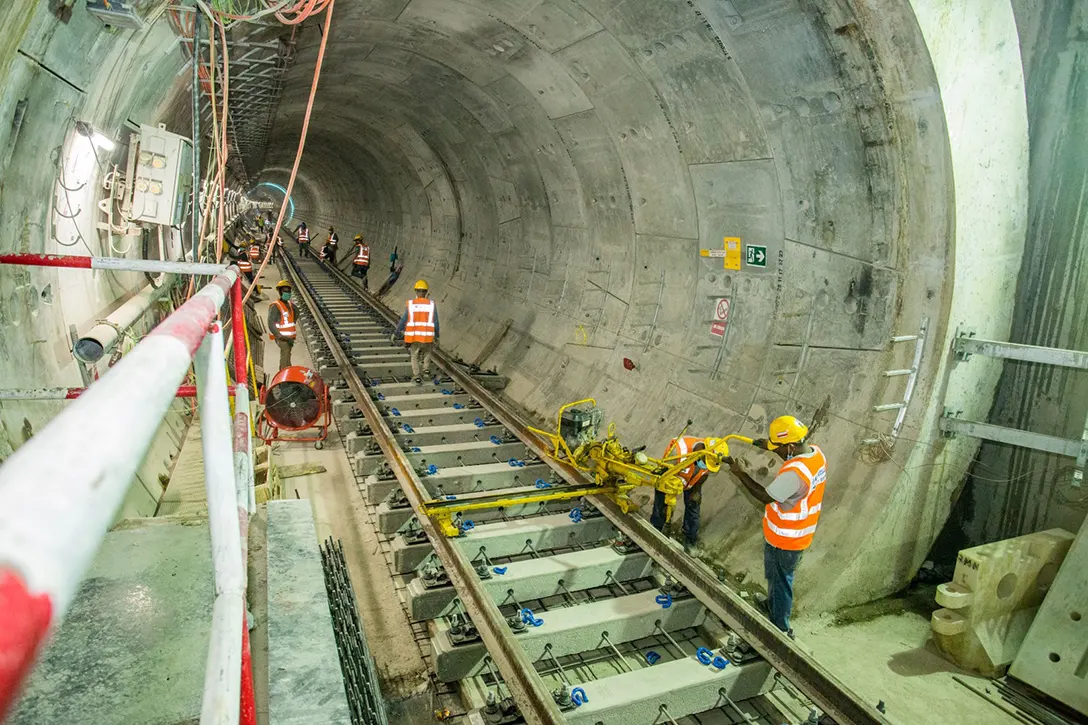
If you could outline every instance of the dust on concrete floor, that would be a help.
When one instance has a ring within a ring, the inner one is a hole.
[[[311,443],[278,442],[273,444],[273,454],[277,464],[283,466],[306,463],[324,465],[326,472],[287,479],[283,483],[285,497],[299,496],[310,500],[318,536],[322,541],[330,536],[341,539],[367,640],[378,669],[383,693],[388,700],[397,700],[419,692],[428,685],[428,672],[399,599],[374,527],[370,521],[347,454],[344,449],[339,432],[334,424],[322,450],[316,450]],[[267,317],[271,291],[265,286],[274,284],[280,273],[270,265],[260,280],[265,299],[256,305],[263,319]],[[293,347],[292,364],[312,367],[312,359],[306,345],[300,341]],[[274,343],[264,336],[264,359],[271,364],[269,378],[274,374],[279,352]]]
[[[953,677],[958,676],[980,689],[988,683],[987,679],[961,670],[940,656],[930,641],[929,618],[914,611],[905,611],[837,626],[832,617],[796,620],[793,624],[798,644],[854,691],[874,704],[882,699],[886,704],[888,720],[899,725],[1022,725],[1022,723],[956,682]]]

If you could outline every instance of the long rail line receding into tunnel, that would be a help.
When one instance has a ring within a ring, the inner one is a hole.
[[[527,723],[582,722],[580,709],[568,709],[566,718],[526,652],[532,641],[523,631],[515,635],[476,566],[456,540],[446,537],[422,511],[423,503],[436,497],[420,477],[410,451],[422,450],[402,442],[404,437],[391,428],[386,394],[403,401],[412,393],[427,395],[430,388],[412,387],[403,350],[390,352],[388,337],[396,319],[393,313],[334,266],[287,258],[287,269],[312,320],[310,332],[319,336],[337,371],[324,374],[341,375],[381,454],[400,487],[415,519],[441,562],[458,599],[465,608]],[[697,602],[760,655],[760,659],[791,682],[838,724],[872,725],[887,722],[876,708],[863,700],[776,629],[734,591],[720,583],[713,572],[680,551],[640,517],[624,514],[609,498],[592,495],[589,508],[600,511],[609,524],[658,566],[668,580],[678,582]],[[554,485],[584,486],[589,482],[578,472],[548,457],[540,441],[526,429],[530,422],[498,398],[458,361],[435,349],[436,363],[457,390],[440,392],[465,394],[477,410],[460,414],[478,425],[483,417],[508,431],[509,440],[499,437],[499,444],[521,443],[542,470],[545,463]],[[401,403],[404,413],[393,408],[393,416],[409,416],[408,403]],[[538,516],[552,512],[541,507],[534,512]],[[507,495],[517,492],[516,488],[500,488]],[[720,696],[732,703],[723,685]],[[554,659],[550,642],[544,650]],[[399,517],[391,527],[401,527]],[[531,484],[521,492],[534,491]],[[616,645],[605,636],[614,651]]]

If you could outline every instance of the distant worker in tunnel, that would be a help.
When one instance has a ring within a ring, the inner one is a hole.
[[[324,249],[327,259],[331,264],[335,265],[337,260],[338,236],[333,227],[330,225],[328,232],[328,237]]]
[[[291,300],[292,294],[291,283],[286,280],[281,280],[276,284],[277,298],[269,307],[268,320],[268,327],[271,339],[276,342],[279,352],[279,366],[278,371],[290,366],[293,346],[297,335],[296,322],[296,308]]]
[[[299,254],[300,258],[310,256],[310,236],[308,228],[305,222],[300,222],[296,232],[296,239],[299,246]]]
[[[794,573],[803,552],[812,542],[821,510],[825,487],[827,461],[821,449],[807,442],[809,431],[806,425],[793,416],[781,416],[770,423],[768,440],[757,439],[752,443],[757,447],[772,451],[784,461],[772,482],[765,488],[752,478],[734,458],[726,459],[731,470],[753,497],[765,504],[763,519],[765,576],[768,584],[768,611],[771,621],[782,631],[792,636],[790,616],[792,610]]]
[[[685,550],[690,552],[697,543],[700,521],[700,511],[702,495],[702,486],[710,473],[705,463],[701,460],[678,472],[679,477],[684,481],[683,499],[684,503],[684,512],[682,528]],[[662,458],[673,456],[682,456],[695,451],[704,450],[706,446],[703,439],[687,436],[671,439]],[[653,508],[650,521],[655,528],[662,532],[666,523],[666,508],[665,492],[655,489]]]
[[[368,290],[368,273],[370,261],[370,248],[361,234],[356,234],[354,240],[355,243],[352,276],[361,279],[364,290]]]
[[[392,342],[402,336],[410,351],[414,381],[417,385],[422,383],[422,376],[431,376],[431,360],[432,350],[439,337],[439,320],[436,306],[433,300],[429,299],[429,287],[425,280],[419,279],[414,286],[416,297],[407,301],[405,310],[392,337]]]

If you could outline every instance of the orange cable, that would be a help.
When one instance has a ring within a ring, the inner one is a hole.
[[[270,260],[280,233],[303,153],[321,72],[324,57],[330,32],[332,16],[335,0],[329,0],[326,13],[326,20],[323,30],[322,38],[307,106],[302,127],[299,144],[290,177],[272,236],[260,268],[255,272],[254,279],[259,278]],[[246,294],[243,303],[252,295],[258,285],[252,285]]]

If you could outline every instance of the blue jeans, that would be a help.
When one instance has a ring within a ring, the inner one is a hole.
[[[802,555],[802,551],[780,550],[765,541],[764,561],[765,575],[768,585],[768,607],[771,621],[784,633],[790,630],[789,619],[792,608],[793,596],[793,583],[794,573]]]
[[[682,528],[685,539],[689,545],[695,545],[698,536],[700,520],[701,492],[702,482],[685,489],[683,493],[684,505],[684,512]],[[664,529],[666,511],[665,496],[663,492],[655,490],[654,502],[650,522],[659,531]]]

